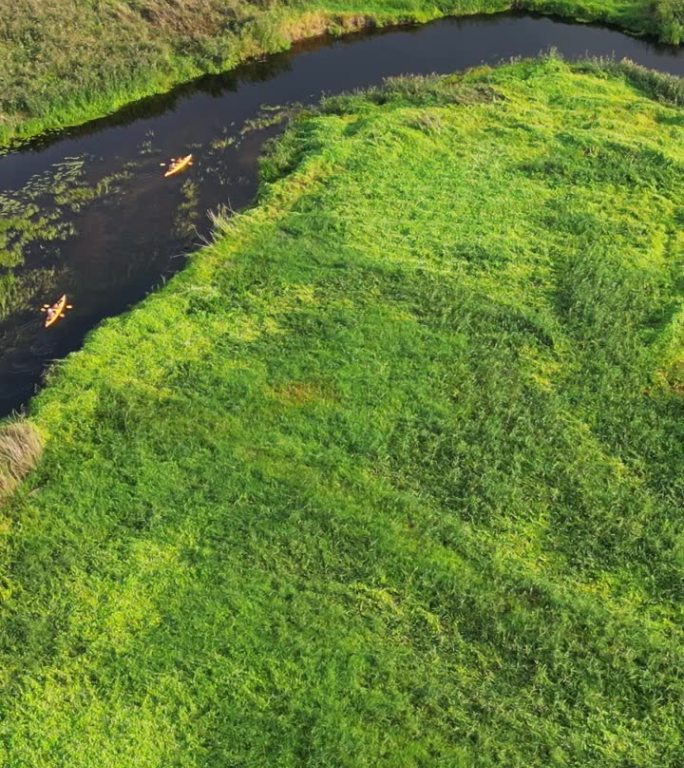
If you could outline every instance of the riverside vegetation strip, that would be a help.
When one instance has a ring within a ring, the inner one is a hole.
[[[204,74],[223,71],[250,57],[287,48],[292,41],[329,31],[340,33],[368,26],[413,21],[422,22],[442,16],[501,12],[511,7],[560,15],[570,19],[610,23],[637,34],[647,34],[668,42],[680,43],[684,30],[684,6],[681,0],[382,0],[126,0],[13,0],[11,13],[4,14],[0,24],[0,71],[3,77],[0,92],[0,144],[81,122],[105,114],[144,96],[167,91],[171,86]]]
[[[32,407],[31,421],[45,443],[42,462],[1,511],[0,762],[8,766],[139,768],[170,766],[570,766],[673,768],[681,764],[684,540],[681,516],[684,471],[681,283],[684,120],[680,82],[625,65],[577,64],[546,58],[452,77],[391,80],[385,89],[331,99],[296,122],[265,158],[259,205],[218,225],[216,242],[196,255],[186,270],[128,315],[105,322],[80,351],[61,363]]]

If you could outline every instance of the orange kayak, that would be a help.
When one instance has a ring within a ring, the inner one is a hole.
[[[56,323],[59,318],[63,316],[63,312],[66,306],[67,299],[67,295],[63,295],[57,302],[47,309],[45,324],[45,329]]]
[[[165,178],[178,174],[184,170],[192,163],[193,155],[189,153],[189,155],[174,161],[170,164],[167,170],[164,175]]]

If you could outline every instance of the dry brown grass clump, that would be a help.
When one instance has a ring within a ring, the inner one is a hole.
[[[0,428],[0,502],[17,487],[21,481],[36,465],[42,452],[42,442],[36,428],[26,421],[15,421]]]

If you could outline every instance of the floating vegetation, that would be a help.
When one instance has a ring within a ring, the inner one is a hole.
[[[66,237],[73,233],[73,227],[66,222],[59,221],[59,210],[41,211],[40,207],[32,203],[22,206],[20,202],[0,193],[0,267],[13,268],[23,264],[25,251],[32,244],[38,241],[48,242]]]
[[[290,121],[302,113],[304,107],[298,103],[294,103],[289,105],[263,105],[260,109],[259,114],[254,118],[246,120],[240,131],[240,136],[244,136],[256,131],[264,130],[287,121]]]
[[[199,196],[199,188],[197,183],[191,179],[187,179],[182,185],[181,190],[183,200],[178,207],[176,213],[174,227],[175,233],[180,237],[189,237],[194,233],[199,214],[198,202]]]
[[[238,140],[236,136],[226,136],[215,140],[210,143],[210,148],[217,150],[224,150],[236,145]]]
[[[156,153],[153,143],[154,136],[155,134],[154,130],[148,130],[145,135],[145,140],[140,144],[139,151],[141,155],[151,155]]]
[[[12,312],[26,308],[27,297],[35,295],[33,290],[27,291],[26,286],[36,286],[36,273],[44,273],[45,280],[38,281],[47,288],[54,269],[30,268],[31,254],[43,261],[46,246],[64,241],[78,233],[74,218],[85,206],[120,191],[121,183],[131,177],[133,164],[128,162],[121,170],[106,176],[93,183],[87,177],[92,157],[71,155],[42,173],[33,175],[22,187],[0,193],[0,294],[0,320]]]
[[[53,287],[64,274],[64,271],[54,268],[42,268],[38,269],[22,270],[17,273],[10,271],[0,274],[0,322],[5,320],[11,314],[31,310],[40,304],[42,297],[50,293]]]

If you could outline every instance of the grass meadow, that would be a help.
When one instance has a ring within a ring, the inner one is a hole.
[[[13,0],[11,13],[4,14],[0,26],[0,69],[3,86],[0,92],[0,145],[110,113],[120,106],[207,73],[221,72],[252,56],[286,49],[294,40],[327,32],[341,33],[370,25],[383,25],[405,21],[427,21],[441,16],[501,12],[512,7],[562,15],[572,19],[610,23],[637,34],[647,34],[669,42],[680,43],[684,32],[684,8],[679,0],[430,0],[247,0],[70,0]]]
[[[330,99],[298,120],[264,158],[261,197],[254,209],[218,223],[215,243],[196,254],[188,268],[130,314],[105,322],[78,352],[59,364],[31,408],[30,423],[44,452],[39,465],[0,511],[0,764],[12,768],[430,767],[517,767],[674,768],[682,764],[684,530],[682,231],[684,128],[680,83],[627,65],[567,64],[553,57],[450,77],[392,80],[382,89]]]

